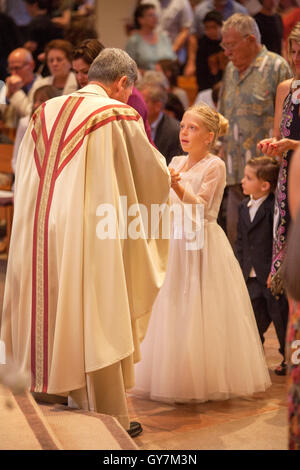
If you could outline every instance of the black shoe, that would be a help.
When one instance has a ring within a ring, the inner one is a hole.
[[[286,362],[282,361],[282,362],[274,371],[276,375],[281,376],[286,376],[287,372],[287,366]]]
[[[143,429],[140,423],[135,421],[131,421],[133,422],[130,422],[130,429],[128,430],[127,431],[131,438],[132,436],[132,438],[136,437],[142,433]]]

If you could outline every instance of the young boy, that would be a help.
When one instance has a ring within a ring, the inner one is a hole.
[[[249,292],[261,340],[264,344],[264,334],[273,320],[280,347],[279,351],[283,358],[282,363],[275,370],[276,375],[286,375],[285,348],[285,340],[288,317],[288,302],[283,294],[278,300],[273,296],[267,286],[267,279],[271,269],[273,233],[274,197],[273,191],[275,190],[278,177],[279,165],[276,160],[268,157],[251,158],[246,165],[242,181],[243,193],[249,197],[242,201],[239,207],[238,231],[235,249],[236,256],[240,264]]]

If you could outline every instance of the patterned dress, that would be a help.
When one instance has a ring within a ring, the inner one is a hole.
[[[300,304],[290,299],[290,311],[287,338],[288,386],[288,402],[289,424],[289,449],[294,450],[300,450],[300,364],[298,363],[300,354],[297,355],[297,343],[293,343],[300,340]],[[274,294],[278,294],[282,289],[282,279],[280,271],[285,254],[288,229],[290,221],[290,217],[288,205],[288,176],[289,166],[293,152],[289,151],[285,153],[281,162],[276,195],[274,226],[273,258],[271,267],[272,279],[271,289]],[[292,94],[293,90],[291,89],[284,102],[282,118],[280,129],[281,137],[300,140],[300,126],[299,105],[292,102]],[[298,352],[300,347],[299,341]]]
[[[296,302],[290,299],[290,313],[288,330],[287,341],[288,376],[288,402],[289,424],[289,450],[300,450],[300,302]]]
[[[281,272],[281,268],[285,253],[288,228],[290,221],[290,215],[288,205],[288,171],[293,151],[290,150],[284,154],[281,162],[276,192],[276,196],[274,216],[274,236],[271,272],[272,277],[271,288],[273,295],[280,295],[283,291],[283,286]],[[299,104],[293,103],[292,98],[293,89],[291,89],[284,102],[282,117],[280,128],[280,133],[282,138],[288,138],[296,140],[300,140],[300,127]]]

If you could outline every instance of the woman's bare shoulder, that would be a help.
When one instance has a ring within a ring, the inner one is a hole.
[[[290,79],[288,79],[280,83],[277,88],[277,96],[282,97],[280,98],[285,98],[289,92],[293,81],[294,79],[292,78]]]

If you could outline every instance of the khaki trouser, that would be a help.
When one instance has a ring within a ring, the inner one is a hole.
[[[130,428],[130,424],[122,369],[121,361],[95,372],[86,374],[87,382],[87,387],[72,391],[68,395],[68,404],[70,407],[82,409],[110,415],[116,418],[126,431]],[[38,393],[33,393],[34,397],[40,401],[56,403],[63,401],[61,396]]]
[[[130,424],[124,383],[121,362],[119,362],[103,369],[87,374],[87,388],[77,390],[70,393],[69,405],[72,406],[72,402],[82,409],[88,409],[95,412],[107,414],[115,417],[126,430],[130,429]]]

